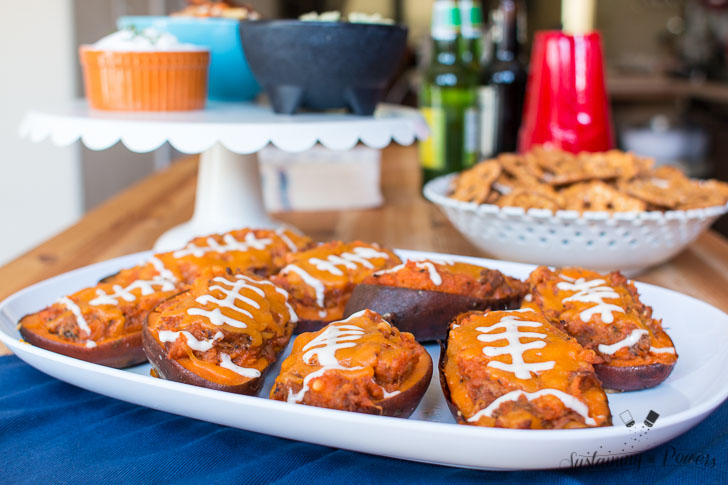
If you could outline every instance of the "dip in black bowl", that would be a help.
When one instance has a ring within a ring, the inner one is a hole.
[[[297,109],[322,110],[345,108],[358,115],[371,115],[387,84],[397,68],[406,46],[407,27],[381,24],[285,20],[265,21],[242,21],[240,25],[243,48],[253,74],[265,89],[275,112],[286,114],[293,114]]]

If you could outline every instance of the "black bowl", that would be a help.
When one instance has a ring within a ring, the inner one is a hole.
[[[394,25],[286,20],[246,21],[240,23],[241,37],[246,56],[254,75],[266,91],[275,112],[292,115],[299,107],[315,110],[346,108],[359,115],[371,115],[385,87],[397,68],[406,46],[407,27]]]

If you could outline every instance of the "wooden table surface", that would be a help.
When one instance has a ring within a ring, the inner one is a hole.
[[[192,157],[175,163],[165,171],[153,175],[107,201],[83,217],[78,223],[0,268],[0,300],[31,284],[75,268],[134,252],[151,249],[155,240],[166,230],[190,218],[192,214],[197,171],[197,158]],[[466,241],[450,224],[444,215],[420,195],[420,179],[416,148],[393,145],[382,151],[382,183],[386,204],[379,209],[275,214],[276,218],[295,226],[316,240],[324,241],[333,239],[375,241],[385,246],[478,256],[487,256]],[[716,233],[708,232],[675,258],[640,275],[636,279],[679,291],[703,300],[728,313],[728,241]],[[0,344],[0,355],[10,352]]]

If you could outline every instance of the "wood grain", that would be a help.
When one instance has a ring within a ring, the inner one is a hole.
[[[190,218],[193,210],[197,161],[195,156],[175,163],[168,169],[146,179],[109,200],[89,213],[73,226],[0,268],[0,300],[29,285],[75,268],[130,253],[151,249],[155,240],[166,230]],[[295,226],[318,241],[337,239],[375,241],[385,246],[477,256],[488,256],[474,247],[452,227],[443,214],[420,196],[420,179],[416,148],[393,145],[382,151],[382,187],[386,204],[378,209],[287,213],[274,215],[280,220]],[[703,300],[728,312],[728,241],[716,233],[708,232],[670,262],[657,266],[642,274],[636,279],[679,291]],[[8,352],[0,343],[0,355]]]

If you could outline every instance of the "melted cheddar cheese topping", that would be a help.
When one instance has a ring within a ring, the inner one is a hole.
[[[451,324],[443,369],[451,399],[462,415],[465,422],[481,426],[540,429],[567,428],[609,425],[611,419],[606,396],[593,370],[594,354],[553,326],[537,311],[530,309],[508,311],[472,312],[461,315]]]
[[[167,352],[167,358],[175,360],[184,367],[209,381],[226,385],[237,385],[260,376],[287,344],[298,318],[289,303],[287,293],[270,282],[252,275],[230,275],[219,269],[217,274],[207,275],[196,280],[189,291],[161,304],[154,318],[149,318],[149,330]]]
[[[540,267],[531,274],[529,281],[533,297],[530,306],[540,309],[548,319],[571,335],[585,347],[595,351],[601,363],[618,366],[636,366],[656,363],[673,364],[678,357],[670,337],[662,328],[660,321],[652,318],[652,309],[641,302],[634,284],[619,273],[601,274],[579,268],[564,268],[554,271],[544,267]]]
[[[327,322],[342,318],[344,309],[354,287],[374,272],[394,266],[402,262],[395,254],[374,244],[359,242],[346,243],[334,241],[306,251],[289,254],[286,259],[286,266],[275,276],[270,279],[293,295],[295,310],[302,320],[320,321]]]

